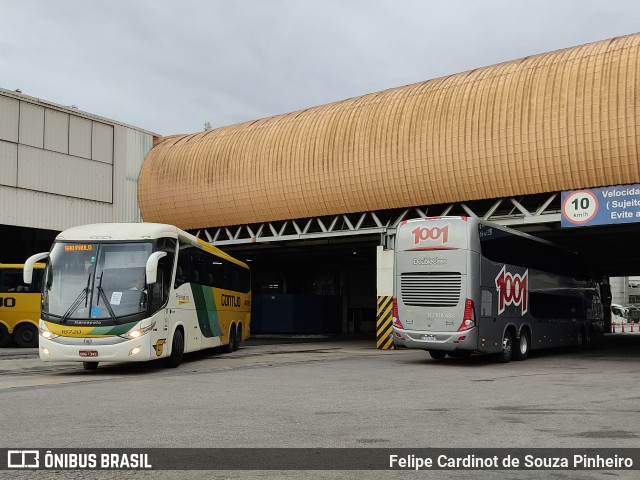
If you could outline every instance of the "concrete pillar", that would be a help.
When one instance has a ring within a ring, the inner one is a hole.
[[[394,258],[394,250],[390,250],[386,249],[382,246],[378,246],[376,253],[377,289],[377,298],[376,347],[379,349],[394,349],[392,334],[392,306],[393,292],[394,272],[393,268]]]

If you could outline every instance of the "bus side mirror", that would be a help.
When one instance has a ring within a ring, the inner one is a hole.
[[[158,263],[161,258],[167,255],[167,252],[153,252],[149,257],[146,263],[146,283],[151,284],[156,283],[157,279],[157,275]]]
[[[23,281],[27,284],[31,284],[32,282],[33,267],[35,263],[49,256],[49,252],[43,252],[30,256],[26,261],[23,268]]]

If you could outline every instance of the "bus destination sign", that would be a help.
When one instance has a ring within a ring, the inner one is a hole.
[[[640,184],[630,184],[580,190],[563,191],[561,195],[562,207],[561,224],[562,228],[569,227],[590,226],[640,222]]]

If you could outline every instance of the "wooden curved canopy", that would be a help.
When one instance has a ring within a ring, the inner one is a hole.
[[[138,188],[139,204],[145,221],[173,224],[184,229],[250,223],[433,204],[640,182],[638,138],[640,133],[640,33],[530,57],[295,112],[193,134],[168,137],[154,147],[143,162]]]

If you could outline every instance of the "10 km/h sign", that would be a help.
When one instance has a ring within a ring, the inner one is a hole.
[[[573,227],[625,223],[640,222],[640,184],[634,184],[562,192],[562,206],[561,227]]]

